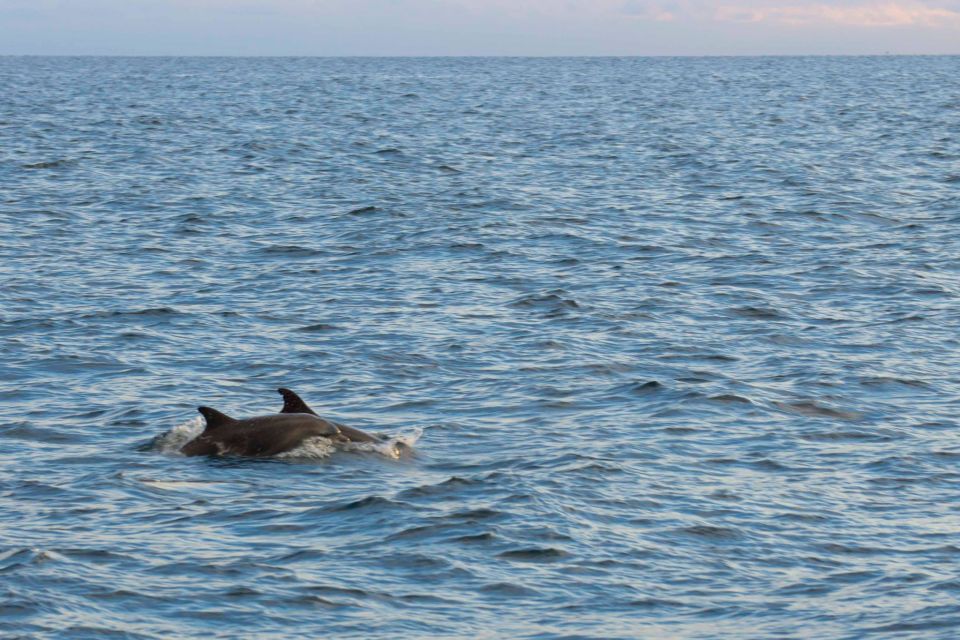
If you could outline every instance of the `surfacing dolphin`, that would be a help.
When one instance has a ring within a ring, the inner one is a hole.
[[[279,414],[260,416],[238,420],[209,407],[202,406],[197,409],[204,417],[206,424],[203,432],[180,449],[181,453],[188,456],[212,455],[271,456],[289,451],[296,448],[309,438],[326,437],[335,442],[381,442],[377,438],[361,431],[320,418],[298,395],[288,389],[279,389],[284,398],[284,406]]]

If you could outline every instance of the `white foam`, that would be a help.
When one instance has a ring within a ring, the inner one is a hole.
[[[398,459],[411,452],[415,443],[419,440],[423,433],[423,429],[418,426],[409,432],[398,434],[382,442],[374,443],[348,443],[342,446],[345,451],[356,451],[374,453],[393,459]]]
[[[202,416],[197,416],[176,426],[166,433],[158,437],[154,442],[154,448],[162,453],[170,455],[176,455],[180,454],[180,449],[188,442],[197,436],[203,431],[205,424]]]
[[[274,457],[280,458],[321,459],[328,457],[337,449],[329,438],[321,436],[305,439],[299,446],[289,451],[278,454]]]

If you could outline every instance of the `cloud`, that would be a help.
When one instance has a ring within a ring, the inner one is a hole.
[[[929,27],[960,26],[960,5],[956,2],[934,2],[918,0],[862,0],[827,2],[817,2],[770,0],[749,0],[726,2],[714,2],[706,0],[677,0],[670,2],[655,0],[627,0],[620,5],[620,13],[648,20],[675,20],[688,19],[711,22],[766,23],[793,25],[834,25],[864,27],[922,26]]]
[[[935,26],[960,22],[960,13],[947,8],[933,7],[919,3],[883,2],[849,6],[837,6],[825,4],[801,4],[764,7],[722,6],[717,9],[716,18],[722,21],[771,22],[797,25],[816,24],[830,24],[867,27],[922,26]]]
[[[620,11],[631,16],[636,16],[657,21],[672,21],[679,17],[675,7],[662,5],[658,3],[645,2],[641,0],[629,0],[621,6]]]

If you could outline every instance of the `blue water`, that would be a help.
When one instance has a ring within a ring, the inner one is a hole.
[[[7,638],[800,638],[956,638],[960,614],[960,58],[476,59],[141,59],[0,57],[0,636]],[[327,417],[413,445],[415,456],[309,447],[281,459],[185,458],[176,449],[202,427],[195,406],[205,403],[240,418],[279,410],[278,386],[290,386]]]

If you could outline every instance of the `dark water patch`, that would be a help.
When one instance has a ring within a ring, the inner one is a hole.
[[[536,563],[545,563],[561,561],[569,556],[566,551],[550,547],[545,548],[526,548],[509,551],[498,554],[498,558],[517,562]]]
[[[312,596],[325,598],[336,602],[341,606],[356,605],[368,600],[388,600],[390,597],[385,594],[374,591],[370,591],[360,588],[321,584],[312,584],[301,588],[301,590]]]
[[[43,161],[25,164],[21,168],[28,169],[50,169],[67,167],[74,163],[69,159],[58,159],[56,160]]]
[[[745,318],[760,320],[778,320],[785,319],[784,315],[780,312],[774,309],[766,307],[750,306],[744,306],[733,309],[733,313],[738,316]]]
[[[511,598],[516,598],[535,597],[539,595],[539,591],[520,584],[498,582],[486,584],[480,587],[480,591],[485,594],[496,597]]]
[[[834,543],[825,543],[816,545],[824,551],[841,556],[847,555],[852,556],[877,556],[887,554],[893,549],[854,544]]]
[[[27,317],[29,318],[5,319],[0,321],[0,333],[7,335],[15,335],[21,332],[25,332],[37,331],[41,332],[56,329],[63,330],[75,327],[81,326],[81,322],[73,319],[41,317]]]
[[[326,255],[325,251],[298,245],[271,245],[258,250],[261,255],[289,258],[306,258]]]
[[[454,250],[461,251],[470,251],[481,250],[485,249],[485,245],[481,243],[465,242],[460,242],[449,245],[449,248]]]
[[[452,514],[448,517],[457,519],[482,521],[487,520],[501,520],[509,516],[507,512],[488,508],[479,508],[463,511],[459,511]]]
[[[482,484],[482,480],[469,479],[455,476],[439,483],[421,486],[405,490],[398,495],[405,499],[453,493],[461,493],[469,487]]]
[[[701,433],[704,430],[693,427],[685,426],[670,426],[663,429],[664,433],[680,435],[689,435]]]
[[[624,387],[620,387],[621,390],[640,395],[647,395],[655,393],[664,389],[664,385],[656,380],[648,380],[650,381],[636,382],[632,383]]]
[[[745,397],[734,394],[719,394],[721,395],[711,396],[707,399],[711,401],[723,404],[735,404],[752,405],[753,403],[751,400]]]
[[[132,557],[119,551],[113,551],[108,549],[88,548],[74,548],[63,548],[55,550],[58,553],[71,560],[88,563],[101,564],[110,564],[131,562]]]
[[[960,617],[953,606],[942,605],[925,607],[912,615],[908,619],[895,623],[872,627],[865,630],[870,633],[891,634],[897,634],[909,632],[921,632],[941,629],[948,630],[953,630],[960,626]]]
[[[418,604],[423,605],[434,605],[461,606],[464,604],[462,601],[427,593],[411,593],[397,596],[398,600],[404,603]]]
[[[344,602],[340,602],[322,597],[317,595],[310,595],[308,594],[286,599],[283,604],[289,604],[297,607],[304,606],[319,607],[325,609],[329,609],[336,610],[353,608],[358,605]]]
[[[403,530],[387,536],[387,540],[396,540],[407,539],[416,540],[433,538],[452,528],[457,528],[462,525],[458,523],[436,523],[438,524],[423,525]]]
[[[846,441],[879,442],[888,442],[894,439],[889,434],[878,432],[873,432],[857,430],[845,430],[841,431],[818,432],[805,434],[801,436],[803,439],[811,441],[822,441],[826,442],[833,441],[842,442]]]
[[[791,597],[818,597],[827,595],[836,591],[837,587],[831,585],[816,583],[805,583],[796,583],[782,587],[775,592],[778,596]]]
[[[694,525],[676,530],[676,533],[688,536],[710,540],[735,540],[741,538],[742,534],[737,530],[732,528],[709,525]]]
[[[309,333],[335,331],[342,329],[343,328],[335,324],[325,323],[319,323],[305,326],[296,329],[296,331]]]
[[[765,457],[757,459],[737,458],[722,457],[718,458],[709,458],[702,461],[709,465],[743,467],[758,471],[778,473],[783,472],[799,472],[804,469],[794,466],[789,466],[781,462]]]
[[[756,470],[771,472],[798,472],[802,471],[802,467],[787,465],[779,461],[768,458],[762,458],[758,460],[752,460],[745,462],[745,464]]]
[[[521,309],[541,309],[549,311],[579,309],[580,305],[574,300],[570,298],[566,298],[560,293],[547,293],[543,294],[528,294],[520,297],[509,303],[509,306]]]
[[[26,619],[41,613],[43,608],[38,603],[23,599],[18,599],[14,596],[4,594],[0,601],[0,620],[7,621],[6,624],[11,624],[15,619],[23,631],[34,631],[29,624],[28,626]],[[32,637],[25,632],[23,635],[11,637],[25,640]]]
[[[685,604],[681,602],[673,600],[653,597],[647,597],[633,600],[627,603],[629,607],[644,610],[661,610],[668,609],[672,610],[685,608]]]
[[[381,210],[376,206],[370,205],[356,208],[348,211],[348,215],[352,215],[357,216],[367,215],[379,212]]]
[[[807,401],[783,402],[774,402],[775,406],[786,411],[791,412],[810,417],[819,417],[846,420],[857,420],[861,418],[861,414],[851,411],[830,407],[819,403],[815,401],[811,400]]]
[[[843,584],[856,584],[873,582],[883,577],[883,573],[876,571],[862,570],[860,571],[839,571],[830,573],[826,578],[830,583]]]
[[[281,564],[296,564],[312,562],[323,559],[328,552],[322,549],[299,549],[299,550],[284,554],[276,558],[274,562]]]
[[[81,315],[81,319],[109,318],[114,319],[136,318],[153,319],[153,318],[160,319],[170,318],[175,316],[184,315],[184,313],[171,307],[162,306],[164,307],[155,307],[132,310],[107,310]]]
[[[142,634],[122,629],[116,629],[102,626],[82,625],[73,625],[63,629],[63,633],[69,637],[80,640],[100,638],[128,638],[132,640],[149,640],[156,637],[148,634]]]
[[[395,553],[381,559],[381,564],[387,567],[392,567],[404,572],[430,572],[439,577],[443,574],[449,574],[466,576],[469,572],[458,568],[445,558],[421,553]]]
[[[774,519],[789,522],[804,522],[819,523],[831,520],[831,516],[820,513],[792,513],[781,513],[776,515]]]
[[[451,542],[471,545],[476,544],[485,544],[497,540],[497,536],[491,532],[484,532],[482,533],[474,534],[462,536],[450,539]]]
[[[403,506],[403,503],[398,502],[385,498],[377,496],[367,496],[367,497],[357,500],[324,508],[324,511],[335,512],[344,512],[358,510],[378,510],[386,508],[394,508]]]
[[[915,388],[929,388],[929,384],[920,380],[883,376],[873,376],[860,379],[860,384],[869,387],[876,387],[881,388],[897,386],[903,386]]]

